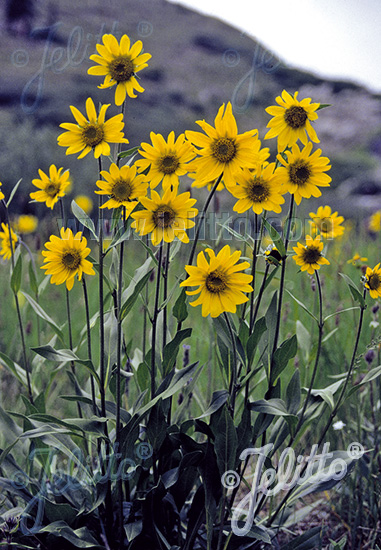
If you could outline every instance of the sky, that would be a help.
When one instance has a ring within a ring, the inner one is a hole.
[[[366,86],[373,92],[381,92],[381,0],[195,0],[169,0],[175,3],[181,4],[200,12],[217,17],[258,40],[284,62],[296,68],[309,70],[324,77],[347,79]]]

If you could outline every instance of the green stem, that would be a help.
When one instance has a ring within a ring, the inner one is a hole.
[[[99,194],[99,206],[98,210],[99,214],[99,260],[99,308],[100,338],[100,386],[101,408],[101,413],[104,418],[106,416],[105,381],[105,344],[104,321],[104,290],[103,286],[104,266],[103,237],[103,227],[104,219],[102,205],[103,207],[103,195]],[[101,178],[102,165],[100,156],[98,160],[99,170],[99,177]]]
[[[17,313],[19,327],[21,340],[22,344],[24,366],[26,373],[28,392],[29,398],[32,405],[34,404],[30,374],[29,363],[27,357],[26,344],[23,324],[18,296],[16,292],[13,292],[14,296]],[[6,221],[8,229],[9,235],[9,242],[11,253],[11,258],[12,272],[15,267],[15,261],[14,256],[15,252],[13,248],[13,244],[12,237],[11,228],[8,210],[6,203],[3,201],[5,208]]]
[[[232,342],[233,352],[233,359],[231,371],[231,375],[229,387],[230,401],[230,409],[234,418],[235,401],[237,388],[237,355],[236,342],[234,332],[228,316],[226,312],[224,312],[224,317],[228,327],[230,337]]]
[[[66,293],[66,304],[68,324],[69,346],[69,350],[73,351],[72,329],[70,305],[69,290],[65,287]],[[81,395],[80,388],[77,382],[76,375],[76,371],[73,359],[70,363],[72,372],[75,382],[75,389],[77,395]],[[77,408],[79,417],[83,419],[82,409],[80,403],[81,402],[77,402]]]
[[[84,276],[82,278],[82,284],[84,297],[86,317],[87,335],[87,342],[88,358],[92,363],[92,356],[91,333],[90,319],[89,308],[89,304],[86,280]],[[96,417],[98,412],[96,402],[96,398],[94,380],[92,375],[90,378],[92,399],[93,405],[93,412]]]
[[[151,399],[155,398],[156,386],[156,371],[155,356],[156,338],[157,322],[159,311],[159,305],[160,285],[162,262],[163,241],[161,241],[159,247],[158,263],[157,272],[156,286],[155,299],[154,310],[152,320],[152,333],[151,356]]]
[[[313,370],[306,397],[300,417],[293,436],[290,441],[289,446],[291,447],[303,423],[304,415],[308,405],[317,372],[319,360],[321,352],[321,348],[323,333],[324,322],[323,317],[322,294],[320,277],[317,271],[315,272],[318,290],[319,304],[319,313],[318,328],[319,332],[318,337],[318,342],[316,356]]]
[[[198,221],[195,234],[195,238],[193,243],[190,255],[188,262],[188,265],[192,265],[197,244],[199,237],[200,231],[206,215],[207,210],[212,199],[217,189],[217,188],[221,181],[223,176],[222,172],[221,174],[217,179],[212,189],[209,194],[202,211]]]
[[[163,301],[166,302],[168,295],[168,278],[169,266],[170,246],[170,242],[167,243],[166,251],[163,274]],[[165,305],[163,311],[163,352],[166,345],[167,331],[167,305]]]
[[[148,282],[145,287],[145,302],[143,316],[143,328],[142,343],[142,347],[143,359],[145,358],[146,352],[147,330],[147,317],[148,319],[147,307],[149,295]],[[147,248],[149,245],[149,239],[147,234],[146,238],[146,242]],[[146,259],[148,259],[149,255],[148,251],[147,249],[146,255]]]
[[[274,337],[274,340],[271,358],[271,365],[273,362],[274,354],[277,348],[279,336],[282,304],[284,289],[285,274],[286,268],[287,253],[292,220],[294,203],[294,195],[291,195],[289,215],[286,232],[285,243],[285,256],[282,260],[281,273],[279,292],[278,306],[276,326]]]

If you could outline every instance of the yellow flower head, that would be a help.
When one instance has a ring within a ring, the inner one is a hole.
[[[52,235],[49,240],[45,245],[47,251],[43,250],[42,253],[45,264],[40,268],[46,270],[46,275],[52,275],[50,282],[57,285],[66,282],[66,286],[68,290],[72,290],[75,278],[77,274],[80,281],[83,273],[89,275],[95,275],[92,263],[85,259],[91,252],[90,248],[87,248],[87,239],[83,237],[82,232],[78,232],[74,235],[70,228],[65,229],[61,227],[60,238]]]
[[[4,259],[9,260],[12,255],[12,250],[15,250],[16,245],[18,241],[18,237],[11,228],[9,233],[9,226],[3,223],[1,224],[2,230],[0,233],[1,245],[0,254]],[[12,249],[11,248],[12,244]]]
[[[345,228],[341,225],[344,221],[343,217],[338,215],[337,211],[333,213],[329,206],[320,206],[316,213],[310,212],[309,215],[312,219],[312,222],[316,229],[319,231],[323,238],[329,239],[333,239],[342,235],[343,235]]]
[[[0,191],[0,200],[3,200],[5,198],[4,194]],[[0,181],[0,186],[1,188],[2,184]]]
[[[281,212],[281,206],[285,201],[282,195],[283,191],[281,182],[278,177],[275,168],[275,163],[267,164],[265,166],[258,164],[254,170],[250,170],[246,168],[236,176],[236,181],[237,185],[227,188],[233,196],[239,199],[233,208],[235,212],[242,213],[252,208],[256,214],[261,214],[264,210],[279,213]]]
[[[91,198],[86,195],[78,195],[73,199],[76,203],[87,215],[90,214],[93,208],[93,202]]]
[[[200,188],[207,187],[208,191],[210,192],[214,186],[216,182],[215,180],[211,180],[209,181],[205,180],[201,180],[201,181],[197,179],[197,173],[192,173],[187,174],[189,177],[194,180],[191,185],[196,188]],[[226,188],[223,180],[221,180],[218,185],[216,189],[216,191],[221,191]]]
[[[367,262],[369,258],[365,257],[361,257],[360,254],[356,253],[351,259],[347,260],[347,262],[348,264],[357,265],[357,262]]]
[[[75,154],[81,152],[77,159],[82,158],[93,150],[95,158],[99,158],[101,154],[106,156],[110,155],[110,148],[109,143],[129,143],[122,131],[124,127],[123,114],[119,114],[105,121],[106,111],[110,105],[102,105],[98,117],[92,98],[86,99],[86,109],[87,119],[75,106],[70,106],[71,111],[77,123],[63,123],[59,125],[67,131],[58,136],[58,145],[68,147],[66,154]]]
[[[49,175],[45,174],[41,169],[38,170],[40,179],[33,179],[32,184],[40,190],[38,191],[30,193],[30,198],[38,202],[45,202],[47,207],[53,209],[54,205],[58,202],[59,198],[64,197],[70,184],[70,180],[69,179],[70,175],[68,170],[62,173],[63,167],[57,169],[55,165],[51,165],[49,169]]]
[[[137,212],[132,213],[131,217],[135,220],[131,225],[140,235],[145,235],[151,233],[152,244],[155,246],[163,240],[166,242],[172,242],[176,236],[184,243],[189,243],[189,238],[186,233],[186,229],[193,227],[196,223],[189,218],[193,218],[197,215],[198,211],[194,206],[196,199],[191,199],[189,191],[178,195],[176,189],[172,190],[168,188],[161,198],[156,191],[151,191],[151,200],[147,197],[139,199],[145,209]]]
[[[295,92],[294,96],[290,95],[285,89],[282,94],[275,99],[279,106],[271,106],[266,109],[266,112],[273,116],[273,117],[266,126],[271,129],[266,134],[265,139],[269,139],[278,136],[278,151],[282,151],[296,143],[298,139],[306,146],[308,138],[315,143],[319,143],[316,133],[310,122],[315,120],[319,117],[316,112],[319,107],[320,103],[311,103],[311,98],[306,98],[299,101],[297,98],[299,92]]]
[[[136,78],[136,73],[148,66],[147,61],[152,57],[148,53],[142,54],[143,43],[139,40],[131,46],[130,39],[127,35],[123,35],[119,43],[113,35],[109,34],[105,34],[102,38],[103,44],[97,44],[96,47],[99,55],[95,54],[90,56],[90,59],[99,64],[88,69],[88,74],[94,75],[105,76],[103,84],[97,87],[104,89],[116,85],[115,96],[115,102],[117,106],[122,105],[127,95],[132,98],[138,97],[133,91],[143,92],[144,88],[141,87]]]
[[[314,240],[310,235],[306,235],[306,246],[298,242],[297,247],[293,247],[295,254],[293,258],[297,265],[301,266],[301,271],[307,271],[308,274],[313,275],[315,270],[319,270],[321,265],[329,265],[330,263],[322,254],[323,246],[323,242],[321,242],[321,237],[319,234]]]
[[[149,169],[148,178],[150,182],[150,186],[153,190],[162,180],[163,190],[171,186],[174,188],[178,185],[178,177],[187,174],[187,163],[195,157],[195,153],[191,145],[185,139],[184,134],[179,135],[175,142],[175,134],[173,131],[168,135],[167,142],[162,135],[151,132],[150,136],[152,144],[142,143],[139,153],[146,158],[137,160],[135,164],[139,169],[139,173]]]
[[[369,221],[369,225],[368,227],[370,232],[376,233],[381,231],[381,210],[379,210],[371,215]]]
[[[246,302],[249,298],[243,293],[249,293],[254,290],[249,284],[252,280],[252,275],[237,272],[248,269],[250,264],[246,261],[238,264],[241,255],[241,251],[236,251],[231,254],[229,245],[225,245],[216,256],[213,250],[208,248],[206,251],[209,256],[209,264],[203,252],[200,252],[197,257],[197,266],[186,265],[185,268],[189,276],[180,286],[198,286],[198,289],[191,291],[185,291],[189,295],[201,294],[195,301],[190,303],[193,306],[202,305],[202,316],[210,315],[215,318],[224,312],[236,313],[236,306]]]
[[[285,153],[287,157],[287,162],[280,153],[277,158],[282,165],[278,170],[278,175],[284,186],[284,192],[288,192],[294,195],[296,204],[300,204],[302,198],[318,197],[322,195],[319,187],[325,187],[330,185],[331,178],[324,172],[330,169],[329,160],[327,157],[322,157],[320,148],[311,154],[312,148],[312,144],[310,141],[301,151],[296,143],[294,144],[291,151],[287,150]]]
[[[26,234],[33,233],[36,229],[38,225],[38,219],[36,216],[29,214],[19,215],[16,219],[14,223],[15,230],[20,234]]]
[[[111,198],[100,208],[106,208],[110,209],[124,206],[126,210],[126,217],[128,217],[137,204],[140,198],[145,197],[148,185],[146,176],[142,175],[136,175],[136,166],[124,166],[120,168],[115,163],[111,164],[109,172],[105,171],[101,171],[102,177],[107,181],[98,180],[96,183],[100,190],[95,191],[96,194],[107,195]]]
[[[372,269],[367,267],[365,275],[366,281],[364,287],[369,290],[369,295],[370,293],[371,298],[376,299],[381,297],[381,275],[380,262]]]
[[[197,149],[197,153],[201,156],[187,165],[190,172],[196,171],[196,180],[208,182],[217,178],[223,173],[225,185],[235,185],[235,175],[244,167],[253,167],[259,160],[260,143],[257,130],[252,130],[238,135],[237,125],[233,115],[230,101],[225,107],[225,103],[221,106],[215,119],[215,128],[203,120],[196,122],[206,134],[193,131],[185,131],[186,137]]]

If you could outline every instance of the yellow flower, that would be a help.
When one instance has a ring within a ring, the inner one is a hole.
[[[369,267],[367,267],[365,275],[366,280],[365,284],[365,288],[369,290],[370,296],[374,299],[381,297],[381,274],[380,263],[378,263],[373,270]]]
[[[330,263],[321,253],[323,249],[323,244],[321,241],[321,237],[319,234],[314,240],[310,235],[306,235],[306,246],[298,242],[296,247],[292,247],[296,254],[293,258],[297,265],[301,266],[301,271],[307,271],[308,274],[313,275],[315,270],[319,270],[321,265],[329,265]]]
[[[87,239],[83,237],[82,232],[78,232],[74,235],[70,228],[65,229],[61,227],[60,238],[52,235],[49,240],[45,245],[48,251],[42,250],[45,264],[40,268],[46,270],[46,275],[52,275],[50,282],[57,285],[66,282],[67,289],[71,290],[74,284],[75,277],[77,274],[80,281],[83,273],[89,275],[95,275],[92,263],[85,259],[91,252],[90,248],[87,248]]]
[[[272,211],[277,213],[281,213],[281,206],[285,201],[282,195],[283,190],[275,169],[275,163],[267,164],[265,166],[258,164],[254,170],[250,170],[246,168],[236,176],[236,181],[237,185],[227,188],[233,196],[239,199],[233,208],[235,212],[242,213],[252,208],[256,214],[261,214],[263,210]]]
[[[381,210],[379,210],[371,215],[369,221],[369,231],[376,233],[381,231]]]
[[[297,98],[299,92],[295,92],[294,96],[290,95],[285,89],[282,94],[275,99],[279,106],[271,106],[265,109],[273,117],[266,126],[271,129],[266,134],[265,139],[269,139],[278,136],[278,151],[282,151],[287,147],[289,147],[296,143],[298,139],[306,146],[309,137],[314,143],[319,143],[316,133],[310,122],[318,118],[316,111],[319,107],[320,103],[311,103],[311,98],[306,98],[299,101]]]
[[[99,55],[91,55],[90,59],[99,65],[88,68],[88,74],[95,75],[105,76],[103,84],[97,87],[104,89],[116,85],[115,96],[115,102],[117,106],[122,105],[127,95],[132,98],[137,97],[134,91],[143,92],[144,88],[141,87],[136,78],[136,73],[149,65],[146,63],[151,57],[149,53],[141,54],[143,43],[139,40],[131,46],[130,39],[127,35],[123,35],[119,43],[113,35],[109,34],[105,34],[102,38],[103,44],[97,44],[96,47]]]
[[[86,214],[90,214],[93,208],[93,202],[91,198],[86,195],[78,195],[73,199],[76,203]]]
[[[197,178],[197,173],[192,173],[187,174],[189,177],[194,180],[191,185],[196,188],[200,188],[207,187],[208,191],[210,192],[214,186],[216,180],[212,180],[208,181],[209,180],[199,181]],[[221,191],[226,188],[223,180],[221,180],[218,185],[216,191]]]
[[[333,213],[329,206],[320,206],[316,213],[310,212],[309,214],[312,219],[315,226],[319,231],[323,238],[333,239],[339,236],[343,235],[345,228],[341,225],[344,221],[343,217],[338,215],[337,211]]]
[[[15,248],[18,241],[18,237],[11,228],[9,233],[9,228],[7,224],[1,223],[2,231],[0,231],[1,247],[0,252],[0,256],[3,256],[4,259],[9,260],[12,255],[12,249],[15,251]],[[11,243],[13,245],[11,250]],[[10,238],[11,235],[11,240]]]
[[[96,194],[105,195],[109,195],[109,200],[101,207],[110,209],[122,206],[126,207],[126,216],[127,218],[138,203],[138,200],[146,195],[148,184],[144,175],[136,175],[136,166],[124,166],[120,168],[115,163],[111,164],[109,172],[105,171],[101,171],[101,175],[107,181],[97,180],[96,185],[101,189],[95,191]]]
[[[361,257],[360,254],[356,253],[351,259],[347,260],[348,265],[349,264],[356,265],[358,261],[362,262],[367,262],[369,258],[365,257]]]
[[[168,188],[161,198],[156,191],[151,191],[151,199],[146,197],[139,200],[146,209],[131,214],[135,221],[130,225],[141,235],[145,235],[152,232],[152,244],[155,246],[163,240],[166,242],[172,242],[176,236],[184,243],[189,243],[189,238],[185,230],[194,226],[196,223],[188,218],[193,218],[197,215],[198,210],[192,206],[196,203],[196,199],[191,199],[189,192],[184,193],[177,195],[176,189],[172,190]]]
[[[288,192],[294,195],[296,204],[300,204],[302,198],[318,197],[322,194],[318,187],[330,185],[331,178],[324,172],[330,169],[329,160],[327,157],[322,157],[320,148],[311,154],[312,144],[310,141],[301,151],[296,143],[294,144],[291,151],[284,151],[287,158],[287,162],[280,153],[277,158],[282,165],[279,169],[278,175],[284,186],[284,192]]]
[[[186,137],[195,147],[200,149],[196,151],[200,157],[191,162],[187,167],[190,172],[196,172],[196,178],[201,182],[209,182],[216,179],[223,173],[225,185],[235,185],[235,175],[244,167],[251,167],[260,161],[259,157],[260,143],[257,130],[252,130],[238,135],[236,120],[233,115],[230,101],[225,108],[225,103],[221,106],[215,119],[215,128],[203,120],[195,122],[204,130],[205,134],[193,131],[185,131]]]
[[[248,297],[243,293],[249,293],[254,290],[249,284],[252,280],[252,275],[241,273],[237,273],[248,268],[250,264],[246,261],[238,264],[241,255],[241,251],[236,251],[231,254],[229,245],[225,245],[216,256],[213,250],[208,248],[206,250],[209,256],[209,264],[203,252],[200,252],[197,257],[197,266],[186,265],[185,268],[189,276],[180,286],[198,286],[198,289],[191,291],[185,291],[189,295],[201,294],[196,300],[189,305],[196,306],[202,304],[202,316],[206,317],[209,313],[212,317],[216,317],[225,312],[229,312],[236,313],[236,305],[248,302]]]
[[[135,164],[139,169],[139,173],[149,169],[148,178],[150,182],[150,186],[153,190],[162,180],[163,190],[171,186],[174,188],[178,185],[178,177],[187,174],[187,163],[195,157],[195,153],[192,147],[185,139],[184,134],[179,135],[175,142],[175,134],[173,131],[168,135],[167,142],[162,135],[151,132],[150,136],[152,144],[142,143],[139,153],[146,158],[137,160]]]
[[[24,215],[19,215],[16,219],[14,223],[14,227],[17,232],[21,234],[26,234],[33,233],[36,229],[38,225],[38,219],[35,215],[26,214]]]
[[[54,205],[58,202],[59,198],[64,197],[70,184],[69,177],[69,171],[67,170],[62,173],[63,167],[57,169],[55,165],[51,165],[49,169],[49,175],[45,174],[41,169],[38,170],[40,179],[33,179],[32,184],[40,190],[35,192],[30,193],[30,198],[38,202],[45,202],[47,207],[53,209]]]
[[[0,200],[3,200],[5,198],[4,194],[0,191]],[[0,186],[1,188],[2,184],[0,181]]]
[[[66,154],[75,154],[82,151],[77,159],[83,158],[93,149],[95,159],[101,155],[110,156],[110,148],[109,143],[128,143],[128,139],[125,139],[122,131],[124,127],[123,114],[119,114],[105,121],[106,111],[110,105],[102,105],[98,117],[92,98],[86,99],[86,109],[87,119],[75,106],[70,106],[71,111],[77,123],[63,123],[59,126],[68,131],[58,135],[58,145],[68,147]]]

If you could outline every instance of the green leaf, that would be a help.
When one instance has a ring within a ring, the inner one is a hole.
[[[286,406],[285,402],[283,400],[276,398],[272,399],[266,400],[262,399],[257,401],[251,402],[249,404],[250,409],[259,412],[276,416],[280,416],[284,417],[291,416],[296,416],[289,413]]]
[[[297,339],[296,335],[294,335],[283,342],[279,348],[275,351],[274,356],[274,361],[273,368],[271,372],[270,381],[271,386],[273,386],[279,376],[287,366],[288,362],[296,355],[297,351]]]
[[[151,266],[151,258],[148,258],[141,267],[136,270],[134,277],[130,284],[127,288],[123,293],[122,298],[122,304],[120,312],[120,319],[123,320],[131,310],[133,306],[149,279],[153,270]]]
[[[295,369],[295,371],[287,387],[286,392],[286,407],[289,412],[296,415],[299,409],[301,399],[301,395],[300,374],[299,369]]]
[[[28,388],[28,384],[25,370],[21,366],[6,355],[0,351],[0,365],[8,369],[19,381],[25,388]]]
[[[35,266],[33,262],[34,261],[30,261],[28,266],[29,278],[30,287],[35,295],[38,295],[39,290],[38,288],[37,275]]]
[[[318,324],[318,320],[317,318],[303,303],[299,300],[287,289],[285,289],[286,291],[295,302],[314,319]]]
[[[139,150],[140,146],[137,146],[125,151],[122,151],[118,153],[118,158],[125,158],[131,156],[137,152]]]
[[[74,361],[79,358],[71,350],[67,349],[56,350],[48,344],[44,346],[34,347],[31,350],[45,358],[51,361],[64,362]]]
[[[186,292],[184,288],[182,288],[180,294],[175,303],[172,309],[172,313],[177,320],[179,324],[183,322],[187,319],[188,315],[188,310],[186,300],[187,302],[186,296]]]
[[[211,402],[207,410],[202,414],[195,419],[200,419],[209,416],[214,413],[222,407],[227,401],[229,397],[229,392],[226,390],[218,390],[213,392]]]
[[[79,207],[75,201],[76,200],[72,200],[71,204],[71,208],[74,215],[80,223],[84,226],[89,229],[93,236],[96,240],[98,243],[98,236],[96,232],[94,224],[91,218],[85,213],[83,209]]]
[[[18,180],[18,181],[13,188],[10,195],[8,200],[6,204],[7,208],[9,208],[9,204],[10,205],[13,198],[22,180],[22,178]]]
[[[37,315],[48,323],[53,329],[63,344],[64,342],[64,338],[63,334],[61,330],[58,326],[53,320],[37,302],[29,295],[25,292],[21,292],[25,297]]]
[[[318,111],[320,110],[331,106],[331,104],[320,104],[318,108],[315,110]]]
[[[356,284],[354,283],[350,277],[345,274],[341,273],[338,274],[345,280],[354,300],[359,302],[361,307],[364,308],[365,306],[365,300],[362,294],[359,290]]]
[[[281,236],[276,230],[267,220],[263,218],[262,221],[266,228],[275,246],[283,258],[286,256],[286,250]]]
[[[22,272],[22,256],[23,255],[19,254],[14,268],[12,271],[11,279],[10,283],[12,291],[16,294],[17,294],[20,289],[21,284]]]
[[[69,527],[65,521],[59,520],[61,521],[56,521],[40,529],[38,533],[53,533],[55,537],[61,537],[63,538],[76,547],[81,548],[93,548],[101,550],[104,550],[104,545],[99,545],[86,527],[82,527],[78,529],[74,530],[70,527]]]
[[[171,371],[175,364],[179,350],[180,345],[185,339],[190,337],[192,332],[192,328],[189,328],[178,331],[172,341],[167,344],[164,349],[163,356],[163,360],[162,364],[163,374],[165,377]]]
[[[238,442],[236,430],[233,419],[226,406],[225,405],[220,415],[215,434],[215,442],[214,446],[220,473],[222,475],[227,471],[235,468],[237,446]]]
[[[300,320],[296,320],[296,330],[297,342],[299,347],[303,353],[305,359],[308,363],[310,353],[311,345],[311,335],[309,331],[305,327]]]
[[[266,319],[263,317],[256,321],[253,332],[249,337],[246,346],[246,350],[248,361],[248,365],[251,365],[253,359],[259,342],[262,336],[265,332],[267,328]]]

